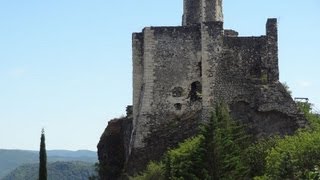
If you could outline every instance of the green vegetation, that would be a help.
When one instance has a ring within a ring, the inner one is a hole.
[[[189,139],[183,143],[181,143],[177,149],[170,150],[167,154],[164,160],[163,164],[165,164],[165,177],[170,177],[173,179],[177,179],[181,178],[188,179],[203,179],[209,175],[205,168],[205,164],[202,163],[204,159],[205,151],[202,147],[204,142],[204,137],[200,135],[199,136]],[[150,167],[156,167],[155,165]],[[149,172],[153,172],[150,169]]]
[[[48,180],[88,180],[89,176],[95,175],[94,167],[94,163],[80,162],[55,162],[53,163],[48,163],[47,167],[48,171]],[[38,175],[39,165],[38,163],[34,164],[29,164],[21,166],[17,168],[9,174],[2,179],[3,180],[34,180],[38,179]]]
[[[193,179],[205,179],[209,180],[214,179],[254,179],[258,180],[281,179],[320,179],[320,116],[311,112],[311,105],[307,103],[297,103],[304,113],[310,124],[308,128],[298,130],[294,135],[281,138],[277,136],[259,140],[258,142],[253,142],[249,136],[245,133],[243,126],[238,124],[229,117],[228,110],[225,105],[220,105],[216,107],[211,119],[209,123],[201,127],[200,134],[181,143],[176,149],[169,150],[164,156],[160,163],[153,162],[149,164],[145,172],[138,176],[131,178],[135,180],[154,180],[170,179],[174,180]]]
[[[147,167],[145,172],[141,175],[135,176],[137,177],[132,178],[132,180],[165,180],[165,166],[161,163],[150,162]]]
[[[266,73],[262,73],[261,78],[260,76],[261,81],[263,84],[267,84],[268,82],[268,74]]]
[[[290,96],[292,96],[292,92],[289,87],[287,83],[285,82],[282,83],[282,84],[288,94],[290,94]]]
[[[41,138],[40,146],[39,157],[39,174],[38,179],[41,180],[47,180],[47,158],[45,142],[45,138],[44,129],[42,129]]]
[[[238,179],[246,176],[248,167],[244,163],[243,156],[244,148],[248,146],[251,142],[250,138],[245,131],[245,128],[239,124],[230,117],[228,109],[225,104],[221,104],[216,106],[211,118],[208,124],[203,126],[201,134],[204,136],[204,143],[202,148],[205,150],[205,154],[204,161],[207,161],[207,170],[209,173],[209,178],[220,179],[224,179],[232,177]]]
[[[248,177],[252,177],[261,176],[264,174],[266,165],[266,160],[265,160],[267,156],[269,151],[275,146],[280,137],[276,136],[275,137],[264,139],[262,139],[257,142],[252,144],[245,149],[244,154],[243,153],[245,163],[249,165],[248,172]]]

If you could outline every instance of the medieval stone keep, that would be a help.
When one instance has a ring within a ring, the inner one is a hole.
[[[172,27],[145,27],[141,33],[133,33],[132,39],[133,55],[133,108],[126,118],[110,122],[98,145],[100,162],[112,166],[110,159],[115,155],[107,152],[112,152],[112,136],[117,136],[119,141],[115,142],[121,150],[122,161],[119,166],[131,174],[138,172],[144,168],[149,160],[158,160],[167,149],[175,146],[180,142],[196,133],[200,123],[208,119],[215,104],[223,101],[229,105],[231,115],[235,120],[240,121],[248,126],[248,131],[258,138],[275,134],[283,135],[292,133],[298,128],[304,126],[306,121],[296,106],[290,95],[279,81],[277,19],[268,19],[266,23],[266,35],[255,37],[239,37],[236,31],[223,28],[222,0],[184,0],[184,10],[182,26]]]

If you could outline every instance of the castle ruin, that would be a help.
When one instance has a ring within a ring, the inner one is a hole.
[[[277,19],[268,19],[266,23],[266,35],[254,37],[239,37],[236,31],[223,28],[222,0],[184,0],[184,12],[182,20],[182,26],[170,27],[145,27],[141,33],[133,33],[132,39],[133,57],[133,105],[132,114],[128,114],[127,120],[121,119],[128,123],[119,123],[118,133],[121,140],[120,145],[123,149],[123,166],[130,175],[143,169],[149,160],[158,160],[167,149],[175,146],[183,140],[196,134],[198,126],[209,118],[215,104],[222,101],[229,105],[230,113],[235,120],[240,121],[248,126],[248,131],[258,138],[275,134],[291,134],[297,129],[304,126],[306,121],[297,108],[290,95],[279,81],[278,54],[278,40]],[[108,146],[102,140],[99,144],[99,156],[100,162],[111,156],[105,153]],[[107,140],[108,132],[103,139]],[[108,127],[113,126],[111,121]]]

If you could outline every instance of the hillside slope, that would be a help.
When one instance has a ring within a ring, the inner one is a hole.
[[[37,163],[39,160],[39,156],[38,151],[18,150],[10,150],[0,149],[0,179],[13,170],[18,167],[24,164],[28,164]],[[96,152],[92,151],[83,150],[79,151],[55,150],[48,150],[47,152],[48,158],[48,162],[65,161],[80,161],[93,163],[97,162],[97,156]]]
[[[86,180],[95,173],[94,170],[94,164],[92,163],[82,162],[78,161],[76,162],[59,162],[49,163],[47,167],[48,171],[48,180],[58,180],[56,179],[63,180]],[[17,168],[2,179],[0,180],[36,180],[38,177],[38,164],[27,164],[21,166]]]

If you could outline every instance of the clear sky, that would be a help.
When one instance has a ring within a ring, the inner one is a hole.
[[[52,1],[34,0],[0,0],[0,148],[30,149],[35,150],[39,148],[41,128],[45,127],[46,133],[47,149],[67,149],[71,150],[84,149],[96,150],[96,145],[109,120],[125,114],[125,107],[132,102],[132,88],[131,33],[141,31],[144,26],[175,26],[181,24],[182,6],[182,0],[124,0],[118,1],[96,0],[56,0]],[[265,34],[265,22],[268,17],[274,17],[279,18],[279,54],[281,81],[287,83],[293,92],[294,96],[309,97],[311,102],[320,108],[320,80],[319,76],[320,54],[320,0],[224,0],[225,28],[237,30],[242,36],[256,36]]]

